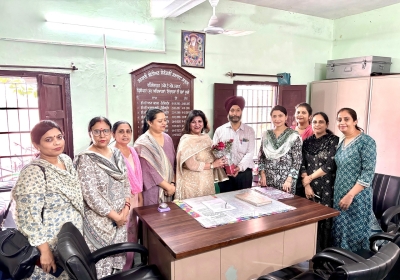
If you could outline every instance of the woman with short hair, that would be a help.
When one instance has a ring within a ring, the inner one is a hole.
[[[178,145],[177,156],[176,189],[176,198],[181,200],[196,197],[215,194],[214,182],[228,179],[221,167],[225,164],[225,158],[216,159],[211,151],[212,141],[208,134],[209,130],[207,118],[201,110],[191,110],[187,116],[183,130],[183,134]],[[216,172],[214,176],[214,169]],[[219,173],[220,178],[217,177]]]

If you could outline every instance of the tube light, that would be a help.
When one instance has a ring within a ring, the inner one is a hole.
[[[101,29],[107,31],[127,32],[149,34],[155,34],[154,28],[147,26],[140,26],[133,23],[125,22],[119,22],[113,21],[106,19],[91,19],[82,17],[65,15],[61,14],[51,13],[45,16],[45,20],[50,23],[56,23],[60,24],[76,26],[81,27],[85,27]]]

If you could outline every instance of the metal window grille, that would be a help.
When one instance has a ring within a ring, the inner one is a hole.
[[[270,116],[271,109],[276,105],[277,95],[277,86],[271,85],[237,85],[237,96],[243,96],[246,102],[246,106],[242,116],[242,121],[252,127],[255,131],[256,136],[255,139],[255,146],[254,157],[257,158],[261,143],[262,133],[268,129],[272,129],[272,124]]]
[[[37,89],[37,82],[35,77],[17,77],[1,76],[0,79],[0,190],[14,185],[20,171],[24,165],[31,161],[35,154],[35,150],[31,143],[30,135],[30,131],[39,120],[38,96]]]

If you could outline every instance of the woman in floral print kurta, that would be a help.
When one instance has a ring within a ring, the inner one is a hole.
[[[63,153],[65,143],[60,127],[52,121],[42,121],[33,128],[31,134],[33,144],[40,152],[39,157],[23,168],[15,186],[12,191],[13,198],[16,204],[14,214],[17,227],[28,239],[32,246],[37,246],[41,253],[40,262],[43,269],[37,266],[29,279],[56,279],[49,273],[50,269],[54,272],[56,268],[53,253],[56,249],[57,235],[63,224],[70,221],[82,232],[83,199],[77,173],[73,167],[71,159]],[[64,271],[57,279],[70,279]]]
[[[74,163],[77,169],[81,183],[84,202],[84,236],[90,250],[94,251],[109,245],[123,242],[127,242],[127,235],[126,224],[128,217],[130,205],[130,186],[126,171],[126,166],[121,152],[117,149],[108,147],[111,137],[111,124],[107,118],[97,117],[91,120],[88,130],[92,140],[91,146],[86,150],[82,152],[74,159]],[[116,270],[121,270],[125,264],[126,260],[126,254],[119,254],[108,257],[97,262],[96,265],[97,277],[101,278],[111,274]]]
[[[275,128],[267,131],[263,132],[259,155],[259,160],[260,186],[269,186],[294,194],[296,189],[296,182],[301,164],[302,160],[302,144],[300,136],[297,132],[286,125],[287,116],[287,112],[285,108],[279,105],[272,108],[270,115]]]

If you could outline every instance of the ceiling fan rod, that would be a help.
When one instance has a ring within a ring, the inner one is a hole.
[[[240,73],[233,73],[232,71],[227,73],[226,72],[225,76],[228,76],[232,78],[236,76],[249,76],[266,77],[272,77],[283,78],[283,76],[281,75],[276,75],[260,74],[256,74]]]

